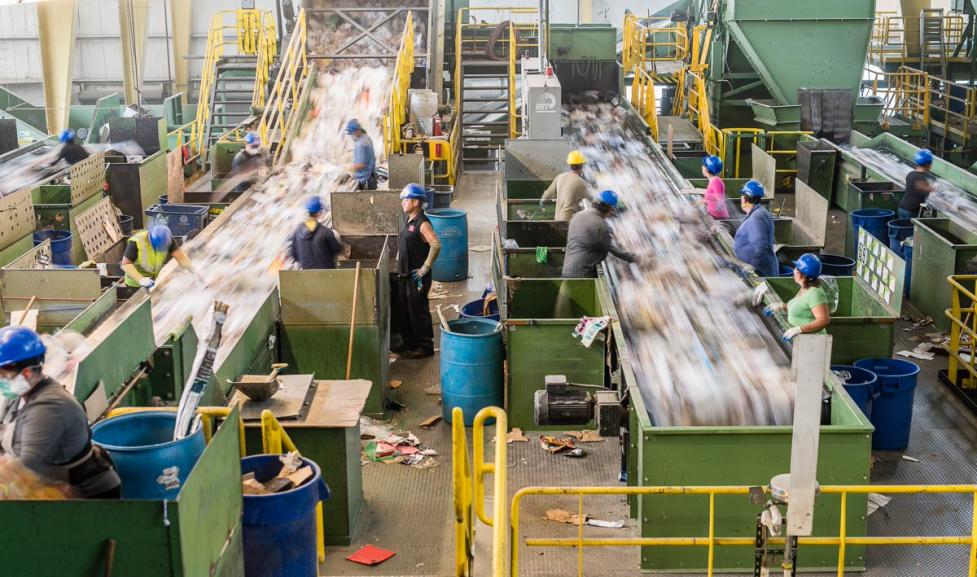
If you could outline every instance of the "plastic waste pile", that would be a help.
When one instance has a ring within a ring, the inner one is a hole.
[[[654,160],[649,157],[641,140],[625,128],[624,110],[606,103],[574,105],[570,110],[570,128],[589,161],[587,169],[598,190],[611,189],[617,191],[626,208],[610,221],[615,239],[625,250],[641,256],[640,264],[628,265],[612,257],[608,261],[616,280],[615,294],[638,383],[654,423],[659,426],[757,426],[790,424],[793,410],[793,384],[775,338],[745,301],[748,286],[728,265],[728,259],[714,239],[715,222],[699,207],[688,202]]]
[[[977,229],[977,199],[971,194],[962,188],[942,178],[938,178],[932,182],[934,190],[927,198],[927,205],[939,212],[973,229]],[[907,174],[912,171],[913,167],[907,164],[894,154],[874,149],[851,147],[844,148],[860,162],[895,182],[904,183]]]
[[[229,218],[186,243],[183,248],[193,261],[196,274],[183,270],[174,262],[168,263],[151,294],[155,341],[160,344],[190,319],[201,342],[208,338],[213,325],[214,302],[219,300],[229,307],[215,364],[219,366],[244,332],[277,283],[279,269],[293,265],[286,257],[290,235],[307,215],[303,209],[305,198],[318,193],[328,209],[329,193],[340,188],[352,156],[352,143],[343,130],[347,121],[356,117],[376,143],[382,142],[380,119],[386,101],[388,71],[384,68],[349,68],[340,72],[320,73],[318,85],[311,97],[311,114],[304,124],[302,133],[291,144],[291,161],[245,194]],[[67,359],[65,373],[55,376],[69,388],[74,382],[75,363]],[[195,367],[202,361],[206,347],[199,347]]]
[[[63,160],[56,163],[61,147],[60,143],[49,146],[40,146],[36,149],[18,156],[0,164],[0,198],[25,188],[33,188],[48,179],[68,168],[67,163]],[[86,150],[91,154],[102,152],[115,151],[127,157],[141,157],[145,154],[143,149],[134,141],[125,141],[117,143],[85,145]]]
[[[392,13],[402,8],[419,8],[413,12],[415,54],[425,54],[427,45],[428,0],[361,0],[351,3],[358,11],[345,13],[354,23],[332,11],[336,3],[330,0],[312,0],[304,3],[309,12],[309,42],[316,54],[327,55],[335,54],[365,56],[388,56],[400,46],[406,16],[405,12],[391,18]],[[362,66],[363,58],[335,59],[330,65],[335,69]],[[370,30],[369,35],[362,34],[362,30]]]

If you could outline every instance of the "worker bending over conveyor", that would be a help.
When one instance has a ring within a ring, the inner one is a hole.
[[[556,199],[556,210],[554,220],[559,221],[570,221],[572,217],[583,209],[582,203],[589,197],[587,182],[581,177],[586,159],[580,151],[574,150],[569,153],[567,159],[569,171],[559,174],[544,192],[540,200],[541,206],[545,200]]]
[[[793,281],[801,287],[798,293],[785,304],[781,303],[766,307],[762,313],[770,318],[776,312],[786,311],[789,327],[782,337],[784,341],[791,342],[798,334],[824,334],[826,327],[831,324],[830,316],[829,299],[825,290],[821,285],[822,264],[819,258],[811,253],[804,253],[794,263]]]
[[[93,445],[86,413],[83,407],[62,385],[43,373],[46,347],[37,333],[26,327],[8,326],[0,329],[0,392],[4,396],[0,415],[0,459],[13,458],[46,482],[70,485],[82,498],[118,499],[121,494],[121,481],[110,458],[102,449]]]
[[[774,251],[774,224],[771,214],[760,204],[765,194],[762,184],[755,180],[749,180],[741,189],[741,206],[746,215],[739,227],[734,238],[734,253],[737,258],[755,269],[758,275],[764,277],[776,277],[779,273],[779,264]]]
[[[309,216],[307,220],[298,226],[292,237],[290,254],[303,270],[328,269],[336,269],[336,257],[342,253],[344,248],[332,229],[324,226],[319,222],[323,209],[320,197],[312,196],[306,202],[305,206]]]
[[[125,273],[125,282],[127,286],[135,288],[140,287],[150,289],[154,287],[157,277],[172,256],[184,269],[196,275],[192,263],[187,255],[175,245],[170,228],[164,225],[153,225],[149,230],[140,232],[130,237],[121,262],[121,267]]]
[[[927,201],[929,195],[934,189],[932,183],[934,178],[930,173],[933,161],[933,153],[927,149],[921,149],[916,154],[914,160],[916,168],[908,173],[905,180],[905,192],[897,208],[899,219],[911,219],[919,216],[921,205]]]
[[[604,190],[589,208],[574,215],[569,224],[565,258],[561,276],[565,278],[596,278],[597,274],[596,267],[607,258],[608,253],[628,262],[637,262],[636,256],[617,247],[613,240],[611,232],[606,220],[614,215],[618,205],[618,195],[610,190]]]
[[[423,209],[425,197],[424,187],[412,182],[404,188],[400,195],[402,209],[407,216],[407,221],[399,236],[399,276],[396,315],[400,333],[404,343],[402,347],[394,350],[402,358],[416,359],[432,356],[434,351],[432,320],[428,295],[432,282],[431,269],[441,249],[440,241]]]
[[[377,190],[377,182],[375,153],[372,141],[365,131],[356,119],[350,119],[346,126],[346,134],[352,137],[354,141],[353,162],[348,169],[356,179],[358,186],[358,190]]]
[[[73,165],[86,159],[89,158],[90,154],[83,145],[76,142],[76,132],[71,129],[65,129],[60,135],[59,140],[61,144],[58,156],[50,166],[56,166],[62,159],[69,165]]]
[[[250,188],[258,179],[260,170],[268,165],[268,154],[262,146],[260,136],[252,131],[245,135],[245,147],[233,156],[230,174],[234,176],[240,174],[250,174],[248,178],[235,187],[234,192],[242,192]]]

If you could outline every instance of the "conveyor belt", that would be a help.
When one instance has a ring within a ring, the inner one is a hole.
[[[653,422],[660,426],[785,425],[792,420],[793,391],[785,355],[773,333],[749,305],[750,288],[731,268],[730,236],[705,213],[704,207],[693,205],[681,191],[688,186],[665,157],[659,146],[646,138],[627,107],[613,107],[608,104],[584,104],[570,108],[570,128],[590,162],[587,167],[599,189],[615,189],[628,207],[612,224],[616,239],[625,249],[642,256],[640,267],[611,258],[609,265],[615,299],[640,390],[647,399]]]

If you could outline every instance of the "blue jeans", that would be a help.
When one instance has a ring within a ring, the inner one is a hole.
[[[910,219],[918,217],[918,212],[915,214],[905,209],[901,208],[897,208],[897,212],[899,219]]]

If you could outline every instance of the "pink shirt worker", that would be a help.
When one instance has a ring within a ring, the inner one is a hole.
[[[723,168],[723,164],[720,158],[716,156],[707,156],[703,158],[703,176],[709,179],[709,181],[704,198],[709,215],[717,219],[727,219],[729,216],[725,200],[725,189],[724,182],[719,176]]]

